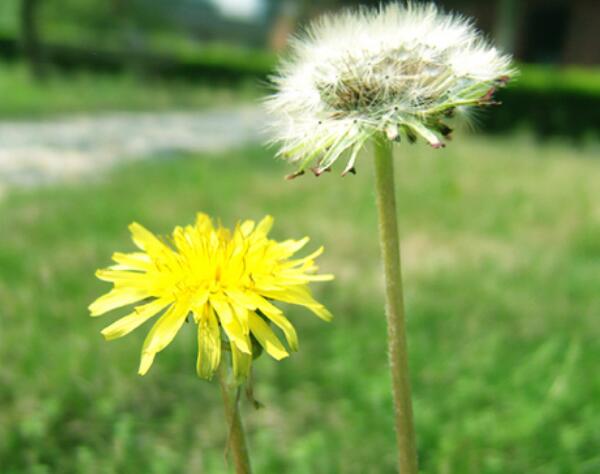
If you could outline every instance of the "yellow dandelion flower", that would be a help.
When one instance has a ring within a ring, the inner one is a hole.
[[[250,220],[238,223],[233,231],[214,224],[206,214],[198,214],[196,224],[175,228],[170,239],[161,239],[137,223],[131,224],[132,241],[142,252],[113,254],[115,265],[95,273],[99,279],[113,283],[113,289],[88,306],[92,316],[98,316],[120,307],[135,305],[132,312],[104,329],[102,333],[107,341],[124,336],[155,316],[161,314],[149,332],[143,344],[139,374],[146,375],[156,355],[170,343],[190,315],[197,325],[198,343],[197,372],[201,378],[210,379],[220,364],[223,343],[230,347],[234,375],[240,381],[248,374],[253,356],[253,346],[262,348],[274,359],[279,360],[288,356],[288,352],[270,325],[280,329],[291,351],[298,350],[298,339],[294,327],[273,302],[277,301],[304,306],[326,322],[332,317],[329,311],[312,297],[308,286],[309,282],[332,280],[333,275],[318,275],[315,260],[323,251],[322,247],[305,257],[293,259],[293,255],[305,246],[309,239],[277,241],[267,238],[274,219],[269,215],[257,224]]]

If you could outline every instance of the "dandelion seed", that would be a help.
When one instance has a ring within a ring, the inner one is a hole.
[[[142,252],[113,254],[114,265],[96,273],[99,279],[113,283],[114,288],[91,304],[89,308],[93,317],[124,306],[136,305],[132,312],[104,329],[101,333],[109,340],[124,336],[155,316],[161,314],[147,336],[143,346],[139,372],[142,376],[150,369],[156,354],[164,349],[173,339],[189,316],[197,324],[198,338],[197,374],[202,378],[210,379],[219,367],[223,345],[230,349],[234,375],[239,382],[248,375],[253,356],[261,348],[277,361],[288,356],[288,351],[273,330],[272,324],[283,333],[290,350],[298,350],[298,338],[293,325],[273,303],[277,301],[304,306],[326,321],[331,319],[331,313],[311,296],[309,282],[331,280],[334,276],[317,274],[315,260],[323,251],[323,247],[302,258],[291,258],[308,243],[308,238],[278,242],[267,238],[274,220],[269,215],[257,224],[249,220],[239,223],[232,232],[220,226],[215,227],[207,215],[199,214],[195,224],[176,228],[169,239],[160,239],[137,223],[130,225],[133,242]]]
[[[385,136],[390,141],[423,139],[435,148],[441,148],[450,136],[450,128],[445,122],[458,110],[465,114],[470,108],[494,104],[493,95],[497,88],[503,86],[514,73],[510,56],[501,53],[488,43],[470,21],[458,15],[443,13],[433,5],[394,3],[374,10],[361,9],[334,16],[326,16],[309,26],[305,34],[292,41],[290,58],[281,65],[277,75],[273,78],[277,91],[265,102],[272,118],[270,125],[274,142],[280,145],[279,155],[299,165],[295,177],[316,163],[315,174],[319,175],[341,157],[346,156],[349,162],[344,174],[354,169],[356,157],[365,144],[374,136]]]

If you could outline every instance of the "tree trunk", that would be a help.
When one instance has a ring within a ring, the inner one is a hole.
[[[39,79],[43,78],[45,71],[45,67],[42,47],[40,39],[38,19],[40,0],[21,0],[21,9],[20,13],[21,29],[21,46],[32,73],[35,78]]]
[[[497,0],[496,7],[496,25],[495,30],[496,42],[505,52],[514,53],[516,46],[519,24],[519,18],[520,8],[518,0]]]

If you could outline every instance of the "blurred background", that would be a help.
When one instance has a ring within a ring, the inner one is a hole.
[[[273,159],[275,150],[262,147],[259,133],[265,118],[257,99],[269,92],[268,79],[291,34],[322,12],[381,2],[329,0],[0,0],[0,473],[229,473],[223,458],[226,435],[217,386],[195,378],[195,332],[185,328],[144,379],[135,374],[146,327],[117,342],[105,343],[98,332],[117,317],[90,320],[86,306],[108,288],[93,277],[95,269],[107,265],[113,250],[132,250],[126,226],[135,219],[160,234],[194,219],[195,211],[209,212],[231,226],[238,219],[275,215],[275,238],[312,236],[314,246],[325,244],[322,270],[337,274],[337,280],[315,289],[337,318],[328,325],[295,308],[288,309],[301,338],[301,351],[280,364],[262,358],[257,361],[255,397],[266,406],[257,412],[244,401],[256,473],[393,473],[395,460],[378,249],[370,159],[362,157],[356,177],[339,178],[336,173],[284,182],[289,166]],[[463,130],[445,150],[436,151],[420,145],[398,147],[398,186],[416,423],[423,474],[594,474],[600,472],[600,56],[600,3],[594,0],[446,0],[439,5],[471,16],[487,35],[516,58],[521,75],[500,93],[503,105],[479,114],[475,133]]]

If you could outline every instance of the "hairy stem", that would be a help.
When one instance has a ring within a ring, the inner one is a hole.
[[[239,409],[239,400],[240,388],[234,381],[227,367],[228,364],[222,362],[219,369],[219,380],[224,406],[225,415],[228,427],[228,439],[225,453],[227,458],[229,451],[232,455],[236,474],[251,474],[251,469],[247,445]]]
[[[399,463],[399,473],[404,474],[416,474],[418,470],[416,447],[413,419],[408,363],[404,305],[401,272],[400,246],[397,220],[392,149],[392,143],[381,138],[375,141],[375,160],[376,190],[380,239],[385,277],[386,311],[388,327],[388,353],[392,382]]]

